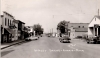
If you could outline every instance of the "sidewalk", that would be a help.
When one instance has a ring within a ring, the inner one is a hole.
[[[11,46],[15,45],[19,43],[25,42],[25,40],[20,40],[10,43],[5,43],[1,44],[1,48],[0,46],[1,50]]]
[[[1,50],[14,45],[24,42],[27,42],[24,40],[17,40],[17,41],[10,43],[5,43],[1,44],[0,49],[1,47]],[[37,37],[32,36],[30,37],[27,38],[31,38],[32,37],[32,39],[36,39]]]

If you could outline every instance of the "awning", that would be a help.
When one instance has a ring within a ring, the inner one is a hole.
[[[9,28],[5,28],[9,33],[14,34],[15,34],[15,30],[14,32],[13,30]]]

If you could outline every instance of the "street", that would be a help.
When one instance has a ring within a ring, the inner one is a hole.
[[[71,43],[60,43],[58,38],[56,37],[42,37],[38,40],[35,40],[27,42],[21,44],[15,45],[11,47],[1,50],[1,58],[100,58],[100,44],[87,44],[84,40],[78,39],[73,39],[72,38]]]

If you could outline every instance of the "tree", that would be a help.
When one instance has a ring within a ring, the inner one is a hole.
[[[34,30],[36,35],[40,35],[43,34],[44,29],[40,26],[42,25],[36,24],[33,26],[33,30]]]
[[[57,26],[57,30],[61,31],[59,32],[64,34],[67,33],[68,35],[68,25],[69,21],[62,20],[64,21],[59,22]]]

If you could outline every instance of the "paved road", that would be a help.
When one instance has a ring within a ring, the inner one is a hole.
[[[76,39],[71,40],[71,43],[60,43],[58,39],[59,38],[53,38],[43,37],[38,40],[27,42],[26,42],[22,44],[16,45],[5,49],[1,51],[1,57],[4,58],[100,58],[100,44],[87,44],[85,41]]]

